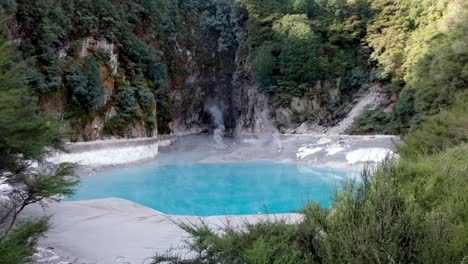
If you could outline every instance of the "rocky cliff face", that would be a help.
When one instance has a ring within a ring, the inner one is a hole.
[[[39,101],[46,113],[51,114],[56,114],[64,116],[66,120],[66,124],[72,132],[71,141],[90,141],[102,139],[121,138],[119,137],[133,138],[151,137],[157,135],[157,130],[156,126],[149,127],[144,121],[135,119],[121,135],[109,133],[109,123],[118,116],[117,107],[114,99],[120,86],[118,82],[126,78],[119,67],[119,55],[115,44],[105,39],[96,39],[92,37],[86,37],[78,42],[78,56],[77,60],[86,60],[86,58],[98,55],[102,57],[99,63],[99,75],[102,80],[103,94],[102,102],[100,106],[92,111],[77,113],[71,113],[75,110],[70,108],[70,94],[63,91],[59,91],[40,96]],[[59,60],[64,63],[70,60],[76,60],[73,56],[69,43],[65,43],[58,53]],[[140,107],[135,110],[139,116],[156,116],[156,111],[155,107],[150,111],[145,113]]]
[[[187,61],[185,65],[185,69],[188,73],[187,77],[181,83],[171,87],[171,97],[174,114],[174,118],[171,124],[172,132],[182,133],[210,131],[215,128],[213,117],[210,113],[209,108],[214,107],[219,110],[222,116],[222,122],[228,132],[232,132],[235,127],[235,118],[233,115],[232,92],[233,88],[232,83],[232,78],[234,70],[233,56],[229,54],[215,52],[216,43],[204,42],[201,47],[192,47],[192,49],[180,49],[186,57]],[[208,65],[204,63],[209,60],[214,64]]]
[[[288,133],[302,133],[317,132],[324,129],[319,124],[319,119],[312,119],[312,112],[320,110],[324,103],[320,95],[322,90],[327,90],[327,97],[332,98],[337,102],[340,98],[340,79],[329,81],[319,81],[315,87],[311,87],[306,96],[292,98],[290,105],[286,106],[276,106],[268,95],[261,91],[255,75],[255,70],[252,64],[252,45],[246,40],[240,40],[235,47],[227,52],[217,52],[217,39],[204,37],[200,41],[204,44],[187,49],[179,49],[180,53],[186,58],[185,68],[189,73],[182,83],[172,87],[171,97],[174,108],[174,119],[171,125],[174,132],[181,133],[200,132],[205,131],[212,132],[216,127],[213,117],[206,109],[213,105],[221,111],[227,134],[233,135],[243,133],[265,133],[270,134],[279,132]],[[244,31],[246,25],[239,25]],[[212,64],[207,64],[206,60],[210,60]]]
[[[172,87],[171,97],[173,102],[175,117],[171,125],[175,133],[203,132],[202,131],[212,132],[217,125],[209,109],[213,107],[219,110],[222,114],[222,122],[228,135],[233,135],[237,133],[259,133],[276,131],[275,125],[274,110],[267,96],[259,90],[251,60],[251,48],[248,42],[241,42],[235,51],[216,52],[217,42],[205,42],[202,49],[188,50],[182,50],[187,59],[186,70],[190,73],[182,84]],[[214,62],[212,66],[204,64],[207,58]]]

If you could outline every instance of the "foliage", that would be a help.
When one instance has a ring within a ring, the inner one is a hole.
[[[416,157],[420,155],[437,153],[451,147],[468,142],[468,94],[465,92],[458,97],[455,105],[448,110],[444,110],[440,113],[427,119],[423,124],[421,128],[409,134],[404,139],[405,143],[406,144],[400,147],[400,152],[408,157]]]
[[[106,122],[105,126],[105,130],[104,132],[110,135],[115,135],[124,136],[127,131],[129,127],[129,124],[127,118],[128,116],[122,113],[119,113],[113,117]]]
[[[257,224],[245,224],[242,232],[233,227],[228,225],[222,231],[227,235],[221,236],[214,232],[207,224],[203,223],[199,225],[187,224],[181,224],[181,227],[195,238],[193,242],[189,244],[189,248],[199,254],[196,258],[185,263],[288,263],[303,263],[304,259],[299,250],[294,245],[297,228],[284,222],[266,222]],[[177,257],[169,255],[163,256],[156,256],[153,263],[165,263],[162,261],[172,261],[169,263],[181,263]]]
[[[340,90],[343,96],[334,99],[317,97],[320,105],[332,105],[332,101],[337,100],[337,105],[349,103],[354,93],[369,86],[369,66],[367,62],[369,54],[366,48],[361,45],[361,39],[365,36],[366,22],[370,18],[369,5],[366,1],[304,1],[300,0],[286,1],[273,1],[250,0],[243,3],[248,12],[247,31],[248,39],[254,49],[252,56],[252,63],[262,91],[272,96],[274,104],[289,107],[292,97],[304,97],[309,92],[316,89],[319,94],[327,93],[325,87],[321,87],[320,82],[333,81]],[[324,112],[323,116],[341,116],[337,107],[326,107],[318,110]]]
[[[241,9],[239,5],[239,2],[230,0],[215,0],[206,2],[202,16],[202,27],[206,35],[216,39],[218,52],[231,52],[237,49],[241,35],[239,24],[242,18]]]
[[[97,109],[103,105],[104,101],[104,92],[103,82],[100,71],[100,65],[95,59],[91,57],[87,57],[84,63],[82,71],[76,66],[70,69],[70,72],[66,79],[70,87],[72,87],[72,94],[81,105],[86,109],[93,110]]]
[[[39,236],[47,230],[47,219],[24,219],[17,221],[20,214],[26,206],[60,195],[70,195],[78,182],[70,177],[74,167],[70,164],[60,164],[55,166],[41,164],[49,149],[55,149],[61,147],[64,134],[60,130],[57,122],[38,113],[38,109],[34,108],[28,98],[28,91],[25,86],[25,79],[21,65],[15,64],[9,44],[2,36],[0,42],[0,153],[2,157],[0,163],[0,174],[2,182],[12,186],[12,191],[3,192],[0,199],[0,263],[24,263],[30,260]],[[37,169],[31,166],[32,161],[38,163]]]
[[[253,54],[254,59],[253,64],[256,70],[256,77],[262,89],[266,89],[270,88],[273,84],[272,75],[275,70],[276,66],[276,58],[272,55],[273,50],[273,46],[266,46],[262,45],[255,50]]]
[[[171,100],[166,91],[157,94],[157,99],[156,97],[157,103],[157,115],[158,133],[163,134],[169,134],[171,133],[171,129],[169,126],[169,124],[172,120],[173,115],[172,110]]]
[[[427,213],[425,217],[428,221],[433,221],[435,225],[430,226],[428,239],[431,244],[421,249],[423,253],[421,259],[421,263],[435,263],[439,262],[458,263],[468,255],[468,230],[467,226],[468,216],[468,198],[466,194],[468,190],[468,172],[467,168],[468,146],[465,142],[455,147],[449,147],[431,155],[415,155],[411,152],[401,152],[404,157],[396,167],[396,172],[401,183],[401,190],[410,201]]]
[[[63,134],[56,122],[36,113],[38,109],[32,104],[26,100],[26,88],[24,85],[24,80],[20,74],[21,66],[12,64],[13,59],[9,43],[0,37],[0,141],[0,174],[9,171],[20,171],[29,165],[28,160],[40,160],[44,157],[45,151],[44,146],[60,147],[62,142],[61,139]],[[17,159],[20,155],[24,159]]]
[[[9,264],[19,264],[28,263],[35,252],[34,249],[40,236],[49,229],[48,219],[44,219],[30,219],[19,223],[3,241],[0,241],[0,263]]]
[[[119,112],[123,113],[129,116],[129,117],[133,116],[137,114],[138,107],[137,106],[137,100],[135,96],[135,91],[137,90],[133,87],[127,86],[119,90],[116,94],[114,99],[114,103],[117,107],[119,110]]]
[[[415,101],[414,103],[416,113],[420,115],[425,116],[437,114],[440,109],[449,105],[453,104],[457,94],[467,89],[468,77],[468,70],[467,66],[468,58],[468,53],[464,47],[468,30],[468,24],[467,28],[450,32],[439,42],[434,43],[432,50],[430,51],[416,63],[408,76],[407,89],[414,90]]]
[[[136,96],[136,88],[129,86],[124,86],[114,95],[113,99],[113,103],[117,111],[117,115],[116,115],[106,122],[105,127],[106,133],[113,135],[125,136],[125,135],[131,124],[133,124],[140,115],[139,109]]]
[[[152,105],[153,106],[155,99],[155,97],[151,90],[143,88],[139,88],[141,89],[138,89],[138,100],[142,108],[146,110],[151,109]]]
[[[468,12],[468,6],[465,1],[400,1],[394,5],[392,1],[380,0],[371,2],[374,15],[368,27],[367,41],[373,50],[371,57],[377,61],[382,73],[381,78],[389,82],[393,93],[397,95],[402,89],[392,120],[392,126],[399,127],[399,132],[404,133],[419,126],[422,121],[431,115],[437,114],[440,110],[453,104],[456,95],[466,90],[467,76],[466,64],[468,53],[465,47],[468,24],[466,19]]]
[[[388,124],[391,123],[391,115],[381,110],[371,109],[366,109],[362,114],[355,119],[353,124],[346,133],[355,134],[372,134],[376,133],[391,134],[396,134],[396,131]]]

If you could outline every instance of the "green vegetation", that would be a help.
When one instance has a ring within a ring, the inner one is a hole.
[[[47,152],[47,147],[56,148],[61,147],[63,134],[57,122],[40,114],[31,99],[25,84],[22,65],[15,64],[10,45],[1,35],[0,40],[0,174],[0,184],[10,184],[15,191],[0,193],[0,263],[11,264],[20,264],[27,263],[33,255],[38,238],[48,229],[48,218],[31,219],[17,218],[25,208],[30,205],[58,195],[70,195],[78,181],[70,178],[74,166],[68,164],[62,164],[54,167],[48,166],[35,168],[31,166],[32,162],[41,162]]]
[[[22,70],[21,65],[14,64],[11,48],[8,42],[2,36],[0,39],[0,103],[2,107],[0,109],[0,144],[0,173],[11,172],[19,172],[29,165],[28,160],[37,160],[42,159],[45,153],[44,146],[48,146],[56,148],[61,146],[61,140],[63,133],[56,122],[36,113],[38,109],[30,100],[23,76],[18,72]]]
[[[35,247],[38,239],[41,235],[47,231],[49,227],[47,219],[38,219],[36,220],[29,220],[17,223],[16,228],[11,231],[6,239],[0,243],[0,259],[1,263],[10,264],[20,264],[27,263],[35,252]]]
[[[437,115],[429,117],[421,128],[405,136],[406,145],[401,146],[399,150],[401,153],[408,157],[417,157],[421,155],[428,155],[440,152],[467,142],[468,140],[468,92],[461,94],[455,99],[456,103],[448,110],[443,110]]]
[[[467,68],[468,52],[466,48],[466,37],[468,33],[468,23],[466,19],[468,12],[468,6],[466,1],[400,1],[395,4],[391,0],[372,1],[372,8],[375,14],[369,24],[366,38],[373,51],[371,57],[378,62],[380,76],[386,84],[389,91],[400,97],[389,118],[394,129],[393,133],[405,133],[415,128],[428,116],[436,114],[443,108],[452,105],[458,94],[466,90],[468,81],[468,72]]]
[[[353,125],[349,128],[347,132],[351,134],[374,134],[378,133],[385,134],[396,134],[395,128],[388,124],[392,123],[391,115],[379,109],[366,109],[362,114],[355,119]]]
[[[154,117],[156,108],[152,108],[153,102],[147,102],[152,99],[148,92],[161,94],[159,98],[168,99],[166,88],[170,80],[180,79],[182,58],[177,51],[178,46],[192,46],[187,36],[189,16],[186,12],[193,11],[196,6],[190,1],[157,0],[113,1],[109,0],[85,1],[68,0],[22,1],[13,0],[1,3],[7,14],[13,16],[11,27],[18,25],[21,32],[10,32],[14,35],[22,35],[18,48],[21,57],[26,60],[28,72],[29,83],[37,96],[45,100],[56,97],[66,106],[66,117],[75,131],[82,130],[84,115],[92,119],[97,116],[104,117],[110,106],[108,100],[112,91],[117,91],[133,85],[134,80],[139,79],[141,85],[133,87],[143,91],[139,92],[141,100],[135,102],[134,108],[140,107],[150,111],[145,111],[133,121],[145,121]],[[158,106],[158,111],[169,113],[170,102],[161,102]],[[169,120],[163,117],[160,124],[161,128],[167,128]],[[111,53],[118,54],[116,65],[111,59]],[[109,131],[118,135],[120,131]]]
[[[367,1],[282,1],[270,1],[251,0],[242,2],[248,11],[247,31],[248,40],[254,49],[252,61],[255,69],[257,79],[263,91],[272,96],[276,106],[289,106],[292,97],[307,97],[311,100],[315,100],[321,106],[316,113],[322,113],[318,116],[334,116],[338,118],[342,116],[338,106],[350,103],[353,94],[370,86],[370,64],[368,66],[369,50],[360,43],[365,34],[367,22],[370,18],[370,7]],[[329,89],[337,89],[342,96],[331,97]],[[321,84],[326,81],[335,83],[331,88]],[[306,116],[305,119],[314,119],[314,116]]]
[[[87,109],[96,109],[103,105],[104,97],[104,92],[103,81],[100,74],[99,69],[99,64],[92,57],[86,57],[83,67],[83,72],[82,76],[79,72],[74,72],[66,78],[72,88],[72,93],[73,95],[81,105]]]

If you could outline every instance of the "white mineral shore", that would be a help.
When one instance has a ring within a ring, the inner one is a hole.
[[[77,163],[81,165],[90,166],[120,165],[155,158],[158,152],[158,143],[145,146],[125,147],[121,147],[117,149],[98,149],[80,153],[58,153],[48,159],[49,162],[56,163],[61,163],[65,162],[72,163]]]
[[[166,215],[154,210],[123,199],[107,199],[49,204],[44,210],[40,207],[29,208],[28,214],[38,216],[45,214],[52,215],[52,228],[40,242],[40,250],[34,257],[36,263],[56,264],[61,263],[95,263],[104,264],[127,263],[150,263],[150,258],[157,253],[163,253],[171,249],[187,258],[193,255],[184,246],[184,241],[189,236],[176,223],[182,222],[200,224],[202,221],[218,232],[228,223],[236,228],[247,222],[251,223],[268,220],[275,221],[283,220],[290,223],[300,221],[303,217],[298,214],[234,216],[215,216],[202,218],[194,216],[174,216]]]
[[[387,158],[394,158],[396,155],[392,150],[384,148],[361,148],[347,153],[346,158],[347,159],[349,163],[354,164],[358,162],[380,162],[386,159]]]
[[[306,146],[305,146],[298,149],[298,153],[296,155],[297,158],[302,159],[303,159],[308,156],[316,153],[321,151],[322,149],[323,148],[319,147],[310,148]]]
[[[159,147],[165,147],[171,144],[175,139],[171,137],[167,137],[162,139],[154,138],[125,139],[107,140],[103,140],[90,142],[74,143],[70,143],[65,146],[66,152],[56,152],[46,159],[47,161],[55,164],[64,162],[73,163],[84,166],[98,167],[105,166],[111,166],[128,164],[153,159],[158,155]]]

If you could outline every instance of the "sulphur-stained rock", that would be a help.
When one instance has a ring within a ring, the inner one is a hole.
[[[275,119],[278,125],[281,129],[288,129],[294,127],[294,125],[292,121],[292,116],[293,118],[294,114],[290,108],[289,108],[282,107],[275,110]]]
[[[113,106],[105,113],[106,120],[108,120],[117,115],[117,112]]]
[[[134,125],[130,127],[130,129],[128,133],[128,137],[133,138],[140,138],[149,137],[148,132],[144,124],[138,123],[139,124],[134,124]]]
[[[295,134],[312,134],[325,133],[327,129],[314,123],[310,122],[304,122],[294,130]]]
[[[103,133],[104,123],[101,117],[100,116],[96,116],[91,123],[86,126],[85,128],[86,140],[89,141],[97,140],[101,138]]]
[[[291,109],[299,113],[303,112],[307,110],[313,109],[313,102],[308,98],[304,96],[305,97],[293,97],[290,105]]]
[[[100,69],[101,76],[103,80],[104,94],[104,100],[103,104],[105,105],[106,104],[111,100],[114,93],[115,87],[115,81],[113,77],[110,73],[108,68],[104,66],[101,66]]]
[[[324,86],[327,90],[329,94],[329,96],[332,101],[338,101],[341,95],[340,88],[341,82],[341,78],[337,78],[335,81],[335,83],[332,82],[334,81],[326,81]]]
[[[96,52],[101,51],[106,53],[109,55],[109,59],[107,63],[110,69],[113,76],[118,75],[118,68],[119,64],[118,60],[118,56],[115,50],[115,45],[107,40],[105,39],[96,40],[92,37],[88,37],[83,40],[81,49],[79,54],[80,58],[84,58],[88,56],[92,52]]]

